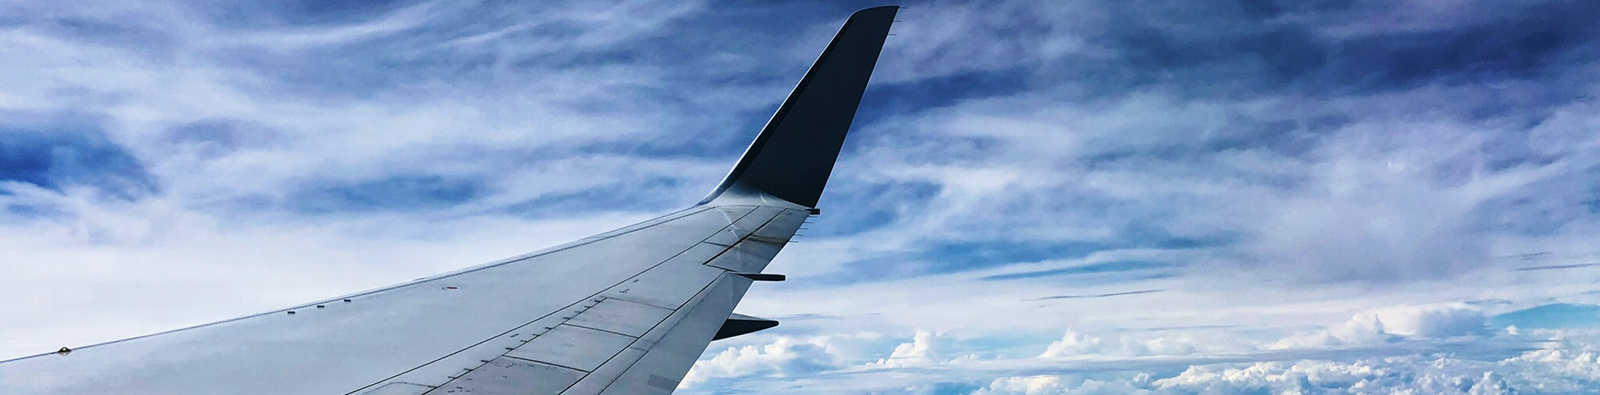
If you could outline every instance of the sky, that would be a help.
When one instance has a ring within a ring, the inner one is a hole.
[[[1599,392],[1600,388],[1600,172],[1600,2],[1554,0],[1215,0],[905,1],[813,224],[768,267],[790,280],[753,287],[738,312],[782,321],[778,328],[712,343],[678,393],[1003,394],[1532,394]],[[706,2],[702,1],[101,1],[90,4],[0,0],[0,274],[0,360],[204,323],[404,281],[560,244],[694,204],[714,187],[850,12],[880,3],[841,1]]]

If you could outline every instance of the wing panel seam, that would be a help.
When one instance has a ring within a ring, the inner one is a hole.
[[[568,305],[562,307],[550,313],[533,319],[521,325],[516,326],[511,329],[495,335],[473,344],[440,357],[430,361],[421,364],[386,378],[381,379],[375,382],[348,392],[344,395],[351,395],[363,390],[379,385],[416,370],[428,365],[435,363],[470,349],[474,348],[510,333],[526,327],[545,318],[555,315],[575,306],[591,300],[596,297],[601,295],[611,289],[637,277],[666,263],[677,257],[682,255],[692,249],[695,245],[691,245],[676,254],[640,271],[632,276],[623,279],[614,284],[605,287],[594,293]],[[712,207],[701,206],[703,208],[687,215],[690,215],[712,209]],[[715,283],[715,280],[714,280],[701,289],[702,294],[706,288]],[[752,213],[756,210],[751,210],[750,212],[740,216],[738,220]],[[651,227],[671,221],[663,221],[659,223],[650,225]],[[678,308],[674,309],[674,314],[683,307],[681,304]],[[652,326],[651,330],[654,330],[658,326],[662,324],[658,322],[656,326]],[[471,370],[475,370],[484,366],[481,364]],[[725,249],[716,256],[719,256],[727,251],[727,249]],[[454,380],[453,378],[444,382],[447,383]],[[561,324],[566,325],[565,319]],[[649,227],[640,227],[641,230]],[[636,338],[635,343],[641,338]],[[692,297],[689,301],[694,301]],[[605,362],[601,362],[603,367]],[[662,323],[667,322],[664,319]],[[594,328],[585,328],[589,330]],[[45,356],[50,354],[41,354]],[[611,361],[608,358],[606,362]],[[624,234],[626,233],[620,233],[617,235]],[[616,354],[611,357],[615,358]],[[411,285],[415,283],[407,283]],[[646,334],[650,333],[646,330]],[[584,377],[588,377],[586,373]],[[446,278],[444,277],[436,277],[439,278]],[[714,255],[712,259],[716,258]],[[687,304],[688,300],[684,303]],[[675,221],[678,218],[674,218]],[[576,247],[576,245],[570,247]],[[433,279],[427,280],[432,281]]]
[[[682,308],[697,300],[702,300],[709,290],[719,282],[727,274],[723,274],[709,282],[688,301],[674,311],[672,315],[653,326],[640,337],[636,339],[634,343],[630,343],[628,348],[632,348],[634,344],[644,340],[644,338],[651,335],[655,331],[670,322],[675,326],[682,321],[687,312]],[[562,390],[562,393],[581,382],[593,372],[589,372],[577,381]],[[598,366],[603,367],[625,351],[626,347],[624,350],[613,355],[609,358]],[[601,387],[602,391],[615,383],[615,381],[622,376],[619,374]],[[637,364],[639,359],[635,359],[626,366],[622,371],[625,372]],[[596,370],[601,369],[597,366]],[[644,354],[639,355],[642,358]],[[646,348],[645,352],[648,353]]]
[[[568,369],[585,373],[584,378],[591,372],[589,371],[573,367],[546,361],[537,360],[509,355],[500,355],[500,357],[511,359],[548,365]],[[439,385],[438,388],[443,388],[445,385]]]
[[[593,327],[584,325],[574,324],[567,322],[563,322],[561,325],[569,326],[587,329],[618,335],[634,339],[636,340],[642,338],[642,336],[635,336],[617,332],[611,330]]]
[[[164,331],[145,335],[73,348],[81,350],[121,343],[185,331],[198,329],[240,321],[248,319],[278,314],[287,311],[302,309],[319,304],[324,304],[343,299],[351,299],[408,286],[425,283],[500,266],[581,246],[646,229],[683,218],[712,208],[710,207],[698,206],[630,225],[628,227],[636,226],[676,215],[674,218],[603,237],[571,244],[557,248],[505,259],[499,261],[436,276],[427,277],[422,280],[403,283],[357,293],[319,300],[315,302],[296,305],[290,307],[214,322]],[[52,352],[25,356],[0,361],[0,364],[56,354]],[[370,385],[361,389],[372,387]],[[352,390],[349,394],[356,393]]]

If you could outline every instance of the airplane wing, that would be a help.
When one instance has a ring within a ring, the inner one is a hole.
[[[352,394],[375,395],[469,394],[666,394],[672,392],[710,341],[775,326],[776,322],[732,313],[752,282],[782,280],[782,275],[760,273],[810,215],[827,180],[898,8],[890,6],[867,9],[853,14],[720,185],[699,205],[651,220],[542,251],[388,287],[206,325],[0,362],[0,394]]]

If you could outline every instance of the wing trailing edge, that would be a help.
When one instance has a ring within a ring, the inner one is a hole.
[[[885,6],[861,10],[852,15],[764,127],[725,179],[700,204],[706,204],[726,195],[773,197],[805,207],[815,207],[832,170],[899,7]]]

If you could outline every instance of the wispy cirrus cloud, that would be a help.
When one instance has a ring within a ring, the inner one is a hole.
[[[1563,307],[1596,305],[1590,269],[1597,231],[1595,66],[1595,6],[1581,2],[990,2],[932,1],[905,5],[823,203],[824,214],[772,266],[793,281],[754,288],[742,309],[751,314],[795,317],[776,330],[713,344],[684,392],[753,391],[961,393],[1228,392],[1287,390],[1299,383],[1429,391],[1444,388],[1570,389],[1591,386],[1576,355],[1591,346]],[[89,7],[17,2],[0,10],[0,183],[0,297],[20,301],[0,316],[0,354],[18,355],[172,328],[422,276],[569,240],[691,203],[716,182],[855,4],[659,2],[517,4],[403,1],[237,5],[108,2]],[[1504,351],[1551,338],[1561,340],[1533,351]]]

